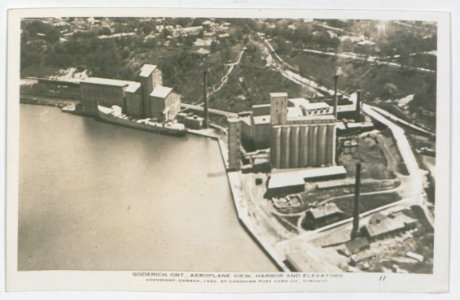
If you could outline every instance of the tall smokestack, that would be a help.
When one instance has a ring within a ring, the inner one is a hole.
[[[204,128],[208,128],[208,107],[207,88],[207,70],[203,71],[203,87],[204,105],[204,119],[203,126]]]
[[[359,214],[360,182],[361,168],[361,164],[359,161],[356,165],[355,184],[354,194],[353,213],[353,226],[351,234],[351,239],[355,239],[358,236],[359,232]]]
[[[361,90],[357,90],[356,92],[357,94],[357,98],[356,111],[356,115],[359,120],[357,121],[361,121],[361,95],[362,91]]]
[[[337,119],[337,115],[338,97],[337,91],[338,87],[338,84],[339,72],[337,72],[334,76],[334,103],[333,112],[336,119]]]

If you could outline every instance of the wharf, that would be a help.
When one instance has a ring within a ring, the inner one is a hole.
[[[237,215],[240,221],[249,232],[255,240],[276,264],[282,271],[288,272],[290,271],[284,263],[284,256],[280,254],[280,252],[275,249],[274,245],[267,234],[263,230],[263,226],[258,225],[254,219],[257,215],[257,212],[250,210],[247,201],[243,198],[241,183],[241,172],[227,172],[227,175]]]
[[[280,269],[286,272],[290,272],[287,261],[299,271],[306,272],[341,272],[336,261],[327,261],[331,257],[330,249],[324,249],[310,242],[321,237],[330,235],[334,232],[344,232],[348,234],[352,219],[348,218],[313,231],[299,234],[295,236],[277,236],[273,233],[276,229],[272,219],[258,202],[254,202],[250,195],[251,191],[246,191],[248,185],[244,183],[243,174],[239,172],[226,171],[235,207],[239,220]],[[419,204],[425,212],[423,198],[424,172],[419,168],[405,134],[404,130],[367,105],[363,107],[364,113],[382,123],[390,129],[395,140],[396,144],[409,173],[408,180],[411,190],[402,200],[362,213],[360,217],[366,221],[377,212],[388,214],[393,211],[400,210],[410,205]],[[228,152],[225,145],[219,143],[222,154]],[[227,162],[223,155],[223,157],[227,167]],[[320,265],[316,261],[321,261]]]
[[[280,269],[286,272],[290,271],[284,263],[284,256],[279,253],[274,247],[269,235],[265,234],[263,230],[263,226],[258,225],[256,221],[252,219],[257,217],[257,212],[249,208],[249,202],[244,198],[241,183],[241,177],[242,173],[238,171],[228,171],[229,166],[228,157],[228,145],[222,137],[216,139],[218,143],[222,159],[227,172],[227,177],[232,196],[233,201],[237,216],[240,222],[246,229],[251,236],[255,241],[278,267]]]
[[[38,96],[26,95],[21,95],[20,98],[20,102],[26,104],[40,105],[49,106],[55,106],[53,107],[63,108],[70,105],[78,101],[71,100],[53,99]]]

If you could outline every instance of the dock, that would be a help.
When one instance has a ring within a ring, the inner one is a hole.
[[[349,218],[313,231],[303,233],[293,236],[283,236],[283,233],[273,234],[277,229],[271,217],[267,213],[262,206],[247,197],[242,178],[243,174],[238,171],[227,171],[228,180],[238,218],[251,235],[259,244],[265,252],[276,264],[280,270],[287,272],[295,271],[306,272],[342,272],[339,267],[327,258],[328,251],[333,250],[320,248],[308,242],[325,233],[338,228],[349,228],[352,219]],[[366,220],[378,211],[386,213],[412,205],[419,205],[423,208],[422,196],[424,177],[424,172],[419,168],[412,150],[402,128],[391,121],[370,106],[364,105],[363,112],[385,125],[390,129],[409,173],[412,190],[404,199],[360,214],[362,220]],[[228,162],[224,154],[229,152],[225,145],[218,139],[224,163],[228,167]]]
[[[284,256],[277,251],[270,240],[268,235],[263,231],[263,227],[256,224],[253,219],[258,213],[250,210],[242,194],[242,190],[240,178],[241,172],[227,172],[227,175],[237,215],[240,221],[253,237],[260,245],[263,249],[276,264],[278,268],[286,272],[290,271],[284,263]]]

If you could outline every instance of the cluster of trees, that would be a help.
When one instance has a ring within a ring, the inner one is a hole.
[[[118,78],[132,78],[136,75],[130,67],[125,65],[123,60],[129,55],[129,47],[122,42],[118,44],[116,40],[108,39],[99,40],[94,32],[76,32],[72,39],[64,42],[54,39],[49,38],[47,33],[38,36],[25,29],[23,32],[21,50],[21,72],[31,67],[36,69],[46,67],[53,69],[58,69],[72,67],[76,67],[81,70],[88,69],[95,76],[107,76]]]
[[[131,21],[128,23],[121,22],[124,20],[117,20],[116,24],[125,24],[122,26],[137,26],[139,34],[133,37],[117,39],[99,39],[98,35],[109,35],[117,31],[103,26],[94,30],[74,32],[73,36],[64,40],[60,40],[60,32],[54,26],[40,21],[36,21],[29,23],[23,23],[21,38],[21,71],[25,71],[27,75],[34,75],[33,72],[45,68],[52,70],[71,67],[76,67],[80,70],[88,69],[93,76],[131,79],[135,79],[135,72],[134,67],[127,64],[127,60],[134,50],[144,48],[152,49],[156,45],[156,41],[150,41],[150,43],[144,43],[145,34],[150,32],[155,28],[153,22],[139,22],[135,24]],[[132,28],[127,28],[127,30],[132,30]]]
[[[422,23],[414,23],[414,24],[389,21],[357,20],[318,20],[313,22],[305,23],[295,21],[277,20],[272,20],[268,22],[264,21],[256,22],[255,29],[270,35],[275,38],[277,37],[291,42],[295,49],[310,48],[321,50],[336,50],[360,53],[369,55],[388,56],[400,55],[403,59],[409,59],[410,54],[436,50],[437,39],[436,30],[428,24]],[[339,37],[343,35],[363,36],[366,39],[372,40],[376,45],[363,45],[347,40],[341,41]],[[281,52],[289,50],[279,42],[278,43]],[[322,26],[322,24],[334,27],[329,29]]]
[[[295,29],[289,28],[287,24],[280,24],[276,26],[272,27],[266,26],[268,25],[263,26],[265,33],[270,35],[270,36],[282,38],[291,42],[298,48],[306,47],[311,48],[322,49],[320,50],[331,48],[336,49],[340,44],[340,40],[335,36],[330,35],[326,30],[317,28],[313,25],[308,23],[298,23],[295,25]]]
[[[174,84],[179,82],[184,81],[186,73],[190,68],[195,66],[196,62],[196,58],[189,52],[183,50],[175,53],[171,55],[166,58],[159,64],[159,68],[162,70],[163,80],[165,83],[169,83]]]
[[[234,59],[236,52],[231,49],[233,45],[245,40],[244,36],[249,32],[250,27],[246,21],[236,21],[241,27],[231,27],[230,37],[213,42],[208,59],[194,55],[196,49],[193,45],[197,38],[203,37],[204,30],[197,36],[170,37],[170,32],[166,29],[158,33],[155,20],[141,20],[134,18],[113,18],[107,23],[103,22],[101,26],[93,26],[85,31],[74,31],[72,35],[62,39],[63,35],[58,28],[44,22],[39,21],[22,24],[21,47],[21,68],[22,76],[47,76],[61,69],[76,67],[78,71],[88,70],[90,76],[135,80],[139,65],[146,62],[157,64],[162,71],[165,84],[172,87],[178,92],[191,98],[201,94],[201,88],[196,86],[197,76],[201,76],[201,72],[205,67],[215,71],[215,76],[209,78],[210,86],[213,79],[220,80],[225,69],[223,63]],[[178,18],[180,19],[167,19],[161,24],[166,25],[196,26],[201,25],[205,19]],[[101,35],[109,35],[120,32],[133,32],[135,29],[137,34],[122,38],[100,38]],[[159,47],[167,41],[171,47]],[[207,59],[209,66],[205,65]]]

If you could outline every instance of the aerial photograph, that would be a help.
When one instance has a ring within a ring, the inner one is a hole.
[[[435,202],[437,22],[402,20],[257,18],[95,17],[21,18],[20,57],[18,252],[18,271],[67,270],[106,271],[277,272],[342,273],[353,272],[433,274]]]

